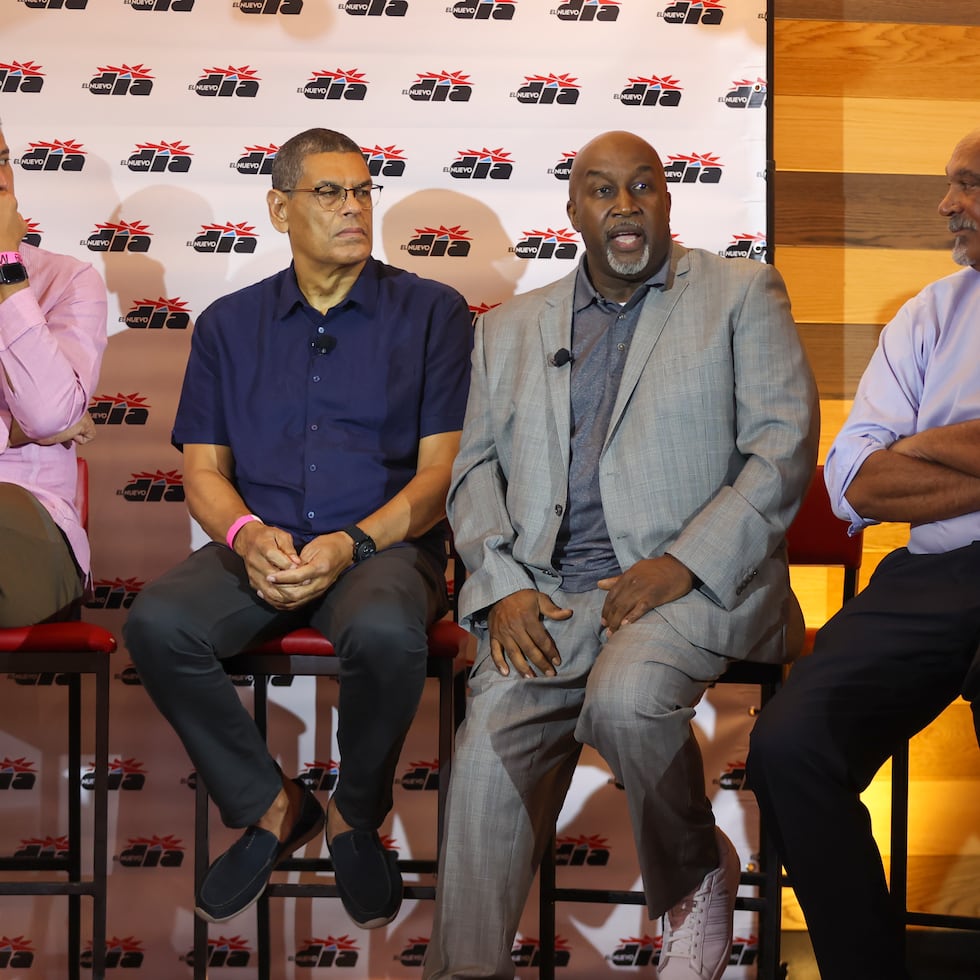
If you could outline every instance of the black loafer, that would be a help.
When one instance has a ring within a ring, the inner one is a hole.
[[[223,923],[245,911],[261,896],[276,865],[295,850],[318,835],[324,826],[324,812],[312,792],[299,780],[294,780],[304,791],[299,817],[294,824],[286,841],[280,843],[276,835],[269,831],[250,826],[237,841],[208,868],[196,899],[195,911],[201,918],[214,923]]]
[[[396,853],[384,849],[377,832],[353,830],[337,834],[328,847],[333,863],[337,888],[345,909],[353,921],[363,929],[376,929],[389,923],[397,916],[402,900],[403,886]]]

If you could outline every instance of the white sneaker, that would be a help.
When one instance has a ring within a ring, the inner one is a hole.
[[[728,837],[716,826],[715,831],[721,865],[705,877],[700,886],[667,912],[662,918],[662,943],[657,976],[663,980],[720,980],[728,964],[732,944],[734,907],[740,875],[740,864],[737,852]]]

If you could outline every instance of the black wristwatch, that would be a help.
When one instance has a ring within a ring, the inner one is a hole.
[[[358,563],[370,557],[376,553],[377,547],[373,539],[357,526],[353,524],[342,529],[354,540],[353,551],[353,559],[354,563]]]
[[[9,285],[21,283],[27,280],[28,276],[22,257],[19,252],[0,252],[0,285]]]

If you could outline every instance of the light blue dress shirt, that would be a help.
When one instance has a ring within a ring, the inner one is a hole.
[[[850,415],[827,456],[824,473],[835,514],[850,522],[851,533],[878,522],[858,514],[843,496],[866,458],[873,452],[889,446],[898,439],[928,429],[980,418],[980,272],[967,268],[930,284],[905,304],[882,332],[877,348],[861,380]],[[980,540],[980,511],[953,518],[919,525],[911,529],[908,547],[912,553],[944,553]]]

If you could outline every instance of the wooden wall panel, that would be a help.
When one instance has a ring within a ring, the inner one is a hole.
[[[953,25],[976,26],[980,20],[976,0],[888,0],[774,0],[775,18],[877,21],[905,23],[931,23]]]
[[[777,207],[774,214],[776,242],[787,245],[813,245],[949,251],[954,241],[936,207],[946,191],[946,177],[931,175],[915,175],[796,172],[781,171],[775,177]]]
[[[797,322],[853,324],[885,324],[902,305],[928,283],[956,271],[948,253],[940,251],[781,246],[777,243],[775,263],[785,277]]]
[[[923,24],[866,23],[804,20],[782,20],[776,29],[774,53],[778,70],[773,81],[779,93],[793,95],[819,94],[826,97],[975,100],[980,46],[980,28]]]
[[[788,95],[780,90],[788,66],[777,60],[775,79],[776,92],[774,103],[778,123],[774,128],[774,155],[778,171],[793,170],[863,173],[920,174],[942,174],[953,146],[972,126],[980,126],[980,85],[975,83],[970,93],[974,99],[836,98],[818,94]]]

